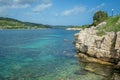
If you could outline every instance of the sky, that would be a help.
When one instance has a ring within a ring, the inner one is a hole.
[[[88,24],[92,23],[93,19],[93,16],[96,11],[101,10],[102,10],[108,13],[109,16],[113,15],[112,14],[112,9],[114,9],[114,15],[116,15],[120,14],[120,0],[0,0],[0,17],[7,17],[16,19],[27,22],[39,23],[43,24],[52,25],[81,25]]]

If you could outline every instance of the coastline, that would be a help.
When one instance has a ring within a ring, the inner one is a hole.
[[[84,30],[81,28],[68,28],[65,30]]]
[[[51,29],[49,28],[40,28],[38,29],[0,29],[1,30],[40,30],[47,29]]]

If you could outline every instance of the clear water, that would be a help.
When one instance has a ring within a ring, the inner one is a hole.
[[[60,29],[47,29],[45,30],[1,30],[0,33],[0,80],[103,80],[104,77],[93,73],[89,72],[83,70],[85,64],[81,62],[76,58],[73,56],[76,54],[74,44],[73,46],[72,41],[74,41],[74,37],[73,36],[77,31],[68,31]]]

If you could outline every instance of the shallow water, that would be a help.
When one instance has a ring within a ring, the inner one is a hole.
[[[44,30],[1,30],[0,33],[0,80],[102,80],[106,77],[104,77],[100,75],[89,72],[85,70],[84,69],[84,68],[86,64],[81,62],[76,58],[74,56],[76,53],[74,45],[73,46],[72,41],[74,41],[74,37],[73,36],[77,31],[68,31],[61,29],[48,29]]]

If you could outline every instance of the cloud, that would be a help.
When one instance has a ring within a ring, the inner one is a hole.
[[[9,9],[12,8],[26,8],[30,7],[30,3],[31,3],[35,0],[0,0],[0,7],[4,7],[4,6]]]
[[[17,5],[15,4],[10,7],[15,9],[22,8],[27,8],[31,6],[29,4],[25,4],[23,5],[19,4]]]
[[[74,7],[74,8],[67,10],[64,11],[60,14],[63,16],[75,15],[79,13],[83,12],[87,9],[84,7]]]
[[[99,5],[94,8],[93,8],[89,10],[88,11],[88,12],[92,12],[96,11],[105,6],[105,3],[103,3]]]
[[[39,12],[40,12],[52,6],[51,0],[0,0],[0,16],[4,14],[5,12],[7,15],[10,10],[21,9],[30,8],[32,13],[32,11]],[[41,4],[36,6],[34,5],[33,7],[32,4]],[[34,7],[34,9],[31,8]]]
[[[41,5],[37,5],[35,8],[36,11],[40,11],[45,9],[51,6],[52,6],[51,1],[52,0],[0,0],[0,7],[4,7],[4,6],[9,9],[11,8],[15,9],[15,8],[19,9],[17,8],[26,8],[31,7],[31,4],[39,2],[40,4]],[[40,9],[39,10],[39,8],[40,8]]]
[[[13,0],[13,3],[18,4],[29,4],[33,2],[35,2],[35,0]]]
[[[0,4],[6,5],[19,4],[28,4],[31,3],[36,1],[34,0],[0,0]]]
[[[40,12],[46,9],[47,9],[53,5],[51,3],[47,3],[46,5],[46,3],[42,3],[42,4],[36,6],[33,10],[35,12]]]

